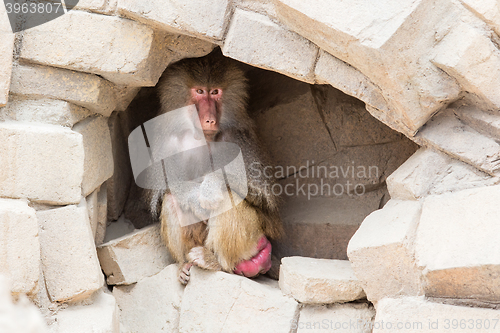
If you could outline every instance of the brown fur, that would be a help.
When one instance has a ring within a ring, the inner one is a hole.
[[[179,202],[168,193],[164,196],[161,213],[162,235],[171,253],[181,265],[181,271],[184,264],[191,261],[207,269],[221,269],[231,273],[239,261],[249,259],[253,256],[259,239],[263,234],[271,239],[279,238],[283,231],[278,209],[279,199],[266,190],[266,186],[272,185],[272,179],[263,178],[263,168],[270,163],[261,150],[252,121],[246,112],[247,83],[243,72],[236,63],[222,56],[219,49],[206,57],[195,59],[184,59],[169,67],[164,73],[158,86],[162,114],[184,106],[190,101],[189,90],[194,86],[203,86],[209,89],[221,88],[224,92],[222,99],[222,113],[218,132],[213,141],[233,142],[241,148],[247,171],[247,179],[248,193],[244,201],[232,209],[210,219],[208,223],[202,222],[184,227],[180,226],[178,213],[180,209],[188,215],[196,210],[186,202]],[[256,178],[248,169],[250,165],[260,170],[261,178]],[[202,254],[203,260],[193,261],[191,250]],[[240,192],[234,188],[233,196]],[[184,271],[190,270],[188,265]]]

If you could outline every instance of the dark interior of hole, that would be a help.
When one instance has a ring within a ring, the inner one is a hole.
[[[419,148],[401,134],[391,129],[373,117],[366,111],[364,103],[328,85],[313,85],[298,81],[281,74],[241,64],[245,68],[249,84],[248,112],[255,121],[260,140],[274,163],[268,170],[278,178],[277,194],[281,188],[282,203],[281,214],[286,233],[284,238],[273,243],[273,251],[279,258],[293,255],[331,259],[347,259],[346,251],[348,242],[366,216],[373,211],[382,207],[389,199],[385,179]],[[125,145],[130,131],[155,116],[159,106],[155,88],[143,88],[126,111],[116,115],[122,128],[123,141]],[[116,220],[121,213],[138,229],[157,221],[148,213],[148,208],[140,198],[143,192],[134,184],[129,171],[122,171],[123,190],[129,194],[124,207],[116,208],[110,219]],[[115,158],[115,173],[121,169],[131,169],[123,160]]]

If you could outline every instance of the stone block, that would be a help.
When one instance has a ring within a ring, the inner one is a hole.
[[[319,110],[322,116],[331,136],[337,147],[350,147],[374,145],[384,143],[388,143],[403,140],[403,135],[393,130],[383,123],[372,116],[366,109],[366,105],[361,101],[345,94],[338,90],[328,86],[312,86],[312,91]]]
[[[462,107],[460,108],[454,109],[455,113],[460,120],[465,124],[469,126],[478,132],[485,135],[498,140],[500,139],[500,116],[493,111],[493,113],[485,112],[476,107]]]
[[[461,161],[454,159],[443,153],[431,149],[421,148],[387,178],[387,185],[391,198],[402,200],[417,200],[432,194],[439,194],[463,190],[469,188],[488,186],[500,183],[499,177],[493,177]]]
[[[110,241],[99,246],[97,250],[102,269],[107,277],[107,283],[110,285],[132,284],[142,279],[158,273],[168,265],[174,262],[170,254],[162,241],[160,233],[160,225],[156,224],[137,230],[132,233]]]
[[[275,4],[272,2],[265,0],[239,0],[237,3],[237,7],[240,8],[253,12],[256,12],[265,15],[274,19],[276,18]]]
[[[192,267],[190,281],[185,289],[182,301],[179,328],[179,332],[271,332],[275,333],[291,331],[291,326],[298,318],[299,308],[297,303],[289,297],[283,296],[279,288],[268,283],[260,283],[241,276],[220,272],[212,272]]]
[[[222,50],[225,55],[235,59],[252,65],[258,67],[275,71],[308,83],[314,83],[314,66],[318,52],[318,47],[305,38],[274,23],[266,16],[259,14],[238,9],[236,9],[229,27]]]
[[[500,231],[500,227],[498,223],[500,192],[500,185],[492,186],[427,197],[424,202],[416,239],[415,251],[418,264],[423,271],[424,277],[424,287],[426,296],[433,297],[464,299],[474,299],[483,301],[500,302],[500,245],[492,235],[497,235]]]
[[[25,95],[29,97],[59,99],[84,107],[95,113],[99,113],[105,116],[109,116],[115,108],[117,103],[115,94],[114,87],[111,83],[95,75],[71,71],[57,68],[33,65],[33,66],[18,65],[13,67],[11,84],[10,89],[11,93]]]
[[[0,313],[0,332],[11,333],[25,332],[34,333],[47,333],[48,331],[43,319],[38,309],[29,302],[25,297],[21,297],[21,299],[14,304],[11,297],[10,290],[11,288],[9,279],[4,276],[0,276],[0,304],[2,305]]]
[[[113,240],[121,237],[133,232],[135,230],[134,225],[130,221],[126,219],[124,215],[121,215],[117,221],[111,222],[107,225],[104,241],[105,244]]]
[[[330,259],[347,259],[347,246],[351,238],[359,227],[364,218],[379,207],[382,195],[377,193],[370,193],[363,196],[356,197],[324,198],[295,198],[287,199],[281,211],[285,232],[285,236],[278,241],[273,242],[273,253],[280,258],[292,256],[300,256]]]
[[[29,99],[23,98],[18,95],[12,95],[7,106],[0,110],[0,120],[3,121],[13,120],[23,122],[32,122],[59,125],[71,128],[76,123],[87,117],[91,116],[92,113],[82,107],[61,100],[47,99]]]
[[[288,257],[282,258],[281,262],[279,282],[280,288],[284,294],[294,297],[299,303],[314,304],[320,304],[341,303],[353,301],[360,299],[366,296],[362,288],[351,267],[351,263],[346,260],[338,260],[318,259],[302,257]]]
[[[445,35],[451,25],[455,24],[463,9],[453,3],[440,3],[438,7],[433,0],[410,0],[380,3],[361,1],[319,1],[312,4],[293,0],[280,0],[275,2],[278,20],[291,30],[306,38],[328,53],[352,66],[380,88],[388,103],[388,108],[381,106],[373,108],[376,118],[408,135],[414,135],[421,126],[446,104],[458,98],[460,89],[455,80],[436,68],[430,61],[428,52],[436,43],[436,38]]]
[[[83,10],[88,10],[88,11],[100,13],[108,15],[113,15],[116,10],[116,4],[117,0],[79,0],[74,9]]]
[[[218,0],[209,2],[201,1],[193,1],[171,0],[167,1],[159,0],[155,0],[146,2],[138,0],[118,0],[117,7],[117,12],[123,16],[143,23],[150,26],[175,33],[180,33],[187,34],[210,41],[221,41],[226,28],[226,23],[231,13],[231,6],[229,0]]]
[[[321,49],[315,69],[315,77],[316,83],[323,84],[329,84],[345,93],[358,99],[369,105],[386,112],[390,112],[387,102],[383,96],[382,91],[366,76],[355,68],[322,50]]]
[[[146,332],[178,332],[179,321],[181,302],[184,288],[178,280],[178,267],[174,264],[165,268],[157,274],[140,280],[137,284],[126,286],[115,286],[113,289],[113,294],[116,298],[120,312],[120,322],[124,325],[125,329],[121,333]]]
[[[58,311],[56,317],[57,323],[51,326],[53,333],[87,333],[91,332],[108,333],[120,333],[119,313],[116,300],[111,294],[103,291],[99,291],[90,299],[91,304],[73,305]]]
[[[168,63],[169,54],[164,42],[166,34],[159,32],[155,33],[153,29],[137,22],[117,17],[72,10],[59,18],[27,30],[23,34],[23,40],[19,58],[35,63],[97,74],[119,85],[136,86],[154,86]],[[106,34],[101,33],[106,30]]]
[[[497,46],[491,38],[481,30],[472,26],[467,23],[459,23],[454,25],[450,32],[443,38],[435,49],[435,55],[433,59],[433,63],[458,81],[467,92],[477,95],[482,101],[486,102],[488,107],[494,109],[500,108],[500,98],[497,87],[500,85],[500,53]]]
[[[117,86],[116,89],[117,107],[116,105],[115,111],[125,111],[129,105],[135,97],[139,91],[140,87]]]
[[[87,210],[83,207],[72,206],[42,211],[38,211],[36,215],[39,223],[42,266],[50,299],[54,302],[76,301],[86,298],[103,286],[104,282],[95,247]]]
[[[414,258],[413,245],[417,226],[421,212],[421,203],[417,201],[408,201],[390,200],[382,210],[375,211],[366,218],[350,241],[347,249],[347,253],[353,269],[367,296],[368,300],[375,302],[385,297],[409,295],[407,296],[417,296],[423,294],[421,283],[421,273]]]
[[[110,133],[107,122],[107,118],[101,117],[91,117],[80,122],[73,127],[74,131],[81,134],[83,138],[83,144],[85,153],[84,168],[84,172],[82,186],[83,195],[87,196],[113,175],[113,156]]]
[[[86,205],[89,216],[89,220],[91,227],[92,232],[96,245],[102,244],[104,239],[105,235],[107,220],[107,197],[106,182],[88,196],[86,198]]]
[[[408,297],[395,299],[386,298],[378,302],[376,316],[373,325],[373,333],[410,332],[408,333],[427,332],[434,332],[438,333],[451,332],[490,332],[494,329],[498,328],[497,324],[500,319],[500,312],[496,310],[480,308],[475,308],[442,304],[427,301],[422,297]]]
[[[103,243],[105,237],[107,225],[107,182],[100,186],[101,187],[98,193],[97,198],[97,225],[95,237],[95,243],[97,246]]]
[[[61,126],[20,123],[14,122],[1,122],[0,127],[0,141],[2,145],[0,149],[0,196],[16,198],[27,198],[33,201],[57,205],[77,203],[81,200],[81,187],[83,176],[84,156],[83,141],[81,135]]]
[[[287,167],[293,167],[295,171],[315,161],[321,161],[334,154],[336,150],[325,124],[316,110],[315,102],[311,93],[302,95],[297,99],[288,104],[281,104],[269,109],[257,117],[256,121],[260,138],[268,148],[275,165],[287,169]],[[285,176],[290,175],[285,171]],[[303,135],[297,135],[298,132]]]
[[[108,124],[113,148],[112,153],[113,153],[114,171],[112,176],[107,182],[108,216],[110,220],[117,220],[121,215],[128,197],[131,183],[133,179],[132,171],[127,142],[126,137],[121,122],[122,115],[118,113],[114,113],[108,120]]]
[[[39,283],[39,289],[36,297],[32,298],[34,304],[38,307],[39,311],[45,319],[45,323],[50,327],[57,321],[54,315],[59,309],[65,306],[65,304],[55,302],[51,302],[49,295],[47,291],[45,280],[42,270],[40,268]]]
[[[414,153],[418,146],[407,139],[401,139],[393,142],[379,144],[357,145],[350,147],[340,147],[338,152],[331,157],[320,161],[313,160],[307,161],[305,168],[298,170],[294,167],[287,170],[292,174],[287,178],[278,180],[283,189],[283,193],[287,196],[324,197],[339,197],[344,195],[359,196],[385,187],[384,183],[388,175],[395,171],[404,161]],[[280,169],[275,168],[274,173],[279,178],[283,177]],[[353,135],[352,140],[361,139],[362,135]],[[278,187],[274,192],[280,194]],[[341,138],[344,135],[338,134]],[[265,171],[269,173],[270,169]]]
[[[38,234],[38,224],[34,209],[29,207],[25,201],[19,200],[0,199],[0,251],[2,254],[0,261],[0,273],[4,275],[12,281],[11,291],[15,294],[27,294],[34,297],[38,291],[40,267],[40,244]]]
[[[1,5],[0,14],[0,106],[3,106],[7,104],[11,79],[13,59],[15,34],[12,31],[8,19],[5,7]]]
[[[328,305],[306,306],[301,309],[299,320],[293,323],[291,327],[297,329],[296,333],[311,332],[336,332],[340,331],[352,333],[371,333],[375,311],[372,306],[365,303],[353,304],[340,304]]]
[[[462,3],[477,16],[484,21],[493,28],[497,35],[500,35],[500,4],[495,0],[461,0]]]
[[[172,58],[173,56],[172,62],[185,58],[194,58],[201,57],[210,53],[216,46],[216,45],[201,39],[182,34],[172,34],[168,36],[167,35],[166,40],[167,48],[173,52]]]
[[[477,132],[473,129],[458,120],[453,109],[447,109],[431,119],[421,131],[416,136],[416,143],[439,150],[475,167],[484,172],[494,176],[500,176],[500,145],[494,140]]]

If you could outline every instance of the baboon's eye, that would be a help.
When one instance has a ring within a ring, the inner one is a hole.
[[[213,95],[217,95],[219,93],[218,89],[213,89],[215,90],[212,90],[211,94]]]
[[[196,91],[198,94],[202,94],[205,92],[201,89],[197,89]]]

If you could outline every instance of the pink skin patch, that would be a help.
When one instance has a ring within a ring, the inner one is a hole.
[[[257,248],[258,252],[255,256],[248,260],[244,260],[237,265],[233,272],[236,274],[245,276],[246,277],[254,277],[260,274],[264,274],[270,269],[272,264],[271,259],[271,252],[272,248],[271,244],[268,239],[263,235],[259,240]]]

